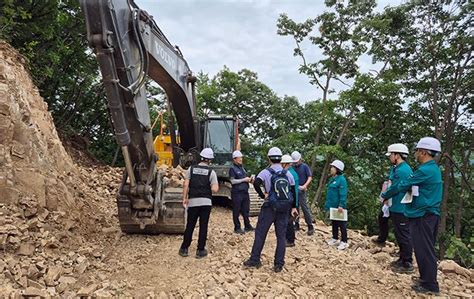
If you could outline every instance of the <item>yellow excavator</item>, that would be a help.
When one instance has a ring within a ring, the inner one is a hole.
[[[171,138],[171,134],[164,134],[164,130],[166,126],[163,122],[163,115],[164,113],[160,111],[158,116],[153,124],[152,129],[153,129],[158,121],[160,122],[159,133],[155,138],[153,143],[155,152],[159,158],[157,162],[157,166],[166,165],[172,168],[173,164],[173,147]],[[179,138],[177,138],[177,142],[179,145]]]
[[[230,197],[229,171],[232,164],[232,152],[239,147],[238,122],[235,117],[223,115],[212,115],[200,120],[196,111],[195,85],[196,79],[178,47],[172,45],[155,22],[152,16],[140,8],[131,0],[79,0],[85,17],[88,41],[96,56],[100,69],[107,98],[109,112],[116,140],[121,149],[125,164],[125,168],[117,196],[118,216],[122,231],[128,233],[184,233],[186,221],[186,212],[181,203],[181,189],[168,187],[163,180],[165,174],[157,168],[157,164],[187,167],[199,161],[199,152],[206,147],[211,147],[216,155],[212,167],[216,172],[220,183],[219,194],[212,195]],[[168,134],[164,133],[163,113],[160,117],[160,134],[153,139],[145,82],[149,78],[162,87],[166,95],[168,107]]]

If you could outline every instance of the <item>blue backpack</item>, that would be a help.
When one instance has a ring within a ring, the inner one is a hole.
[[[271,188],[270,188],[268,200],[272,208],[277,212],[288,212],[291,208],[293,200],[290,183],[287,176],[287,171],[283,169],[279,171],[275,171],[275,170],[271,168],[266,168],[271,174]]]

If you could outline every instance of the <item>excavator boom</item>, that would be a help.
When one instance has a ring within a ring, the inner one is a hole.
[[[180,135],[180,148],[184,154],[200,147],[200,131],[196,114],[196,108],[194,92],[194,84],[196,80],[180,51],[171,45],[151,16],[141,9],[131,0],[80,0],[81,7],[85,16],[88,40],[96,55],[100,68],[108,102],[108,107],[117,143],[121,146],[126,168],[117,197],[120,224],[123,231],[133,233],[183,232],[185,224],[185,211],[182,206],[180,190],[174,190],[163,185],[162,178],[163,174],[157,172],[156,164],[157,158],[153,146],[153,141],[145,83],[148,77],[158,83],[165,91],[176,118]]]

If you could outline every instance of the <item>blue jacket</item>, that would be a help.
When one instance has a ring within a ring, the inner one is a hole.
[[[399,185],[401,181],[406,180],[409,176],[413,174],[411,167],[405,161],[400,164],[392,167],[390,171],[389,178],[391,182],[391,186],[395,186]],[[401,201],[405,195],[405,193],[401,192],[392,196],[392,205],[390,208],[390,212],[400,213],[403,214],[405,209],[405,205],[401,203]]]
[[[404,215],[409,218],[414,218],[423,217],[426,213],[430,213],[440,215],[440,207],[442,199],[442,192],[443,190],[441,172],[438,166],[434,160],[431,160],[419,166],[412,175],[395,186],[393,185],[380,195],[385,199],[387,199],[398,193],[405,193],[413,186],[419,186],[419,196],[414,196],[412,203],[406,204]]]
[[[330,179],[326,186],[326,197],[325,210],[329,210],[331,208],[336,208],[341,207],[345,209],[347,208],[347,196],[348,190],[346,178],[341,174],[330,178]]]

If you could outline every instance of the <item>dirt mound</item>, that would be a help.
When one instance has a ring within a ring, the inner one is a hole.
[[[54,287],[60,284],[61,273],[57,274],[58,266],[65,271],[59,271],[72,275],[75,271],[65,265],[74,266],[78,257],[78,248],[82,252],[81,256],[89,252],[96,233],[102,235],[102,227],[111,227],[114,220],[111,216],[106,220],[102,215],[113,214],[115,190],[120,179],[120,170],[103,167],[86,168],[77,166],[63,147],[46,104],[40,96],[26,69],[25,59],[6,43],[0,41],[0,248],[4,253],[0,260],[0,294],[6,294],[8,289],[35,287],[40,289],[47,286],[54,286],[49,292],[50,295],[58,294]]]

